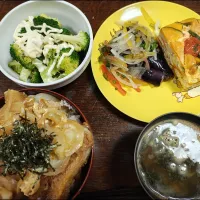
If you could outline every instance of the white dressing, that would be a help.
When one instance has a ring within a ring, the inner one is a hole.
[[[54,60],[52,64],[50,66],[48,70],[47,75],[50,76],[52,71],[54,68],[56,64],[56,60]],[[56,59],[58,56],[57,54]]]
[[[57,67],[58,69],[59,67],[62,62],[64,58],[69,56],[73,53],[74,49],[74,46],[69,44],[68,43],[68,47],[66,48],[71,48],[68,53],[63,53],[58,62]]]
[[[48,44],[44,46],[43,50],[43,54],[45,58],[43,61],[43,63],[48,65],[49,61],[49,58],[48,60],[47,55],[50,49],[56,49],[57,47],[57,46],[52,44]]]
[[[60,60],[59,61],[59,67],[64,57],[69,56],[71,55],[74,49],[73,45],[65,43],[59,44],[60,45],[55,44],[55,39],[51,37],[52,32],[53,33],[57,33],[59,34],[63,32],[63,30],[59,29],[49,26],[45,23],[44,24],[35,26],[33,21],[34,17],[33,16],[29,16],[27,21],[23,20],[17,27],[15,31],[13,36],[16,44],[18,44],[21,49],[23,50],[25,55],[34,58],[40,57],[43,54],[45,58],[43,62],[44,64],[48,65],[49,61],[47,57],[46,57],[50,49],[56,49],[56,53],[57,55],[55,60],[51,65],[48,71],[49,76],[56,64],[56,60],[58,57],[62,48],[71,48],[69,52],[64,54]],[[20,33],[20,32],[22,28],[25,28],[26,32],[27,33]],[[36,29],[34,30],[30,30],[34,28]]]
[[[58,62],[57,67],[58,69],[61,63],[64,58],[64,57],[69,56],[73,53],[74,49],[74,46],[70,44],[68,44],[64,42],[64,43],[59,44],[57,45],[53,45],[49,44],[45,45],[43,50],[43,54],[45,57],[44,61],[42,61],[46,64],[50,63],[49,62],[49,58],[48,60],[47,55],[50,49],[55,49],[56,51],[56,53],[54,61],[50,66],[47,73],[49,76],[56,65],[57,61],[57,60],[60,54],[60,51],[64,48],[70,48],[69,52],[65,53],[64,52]]]

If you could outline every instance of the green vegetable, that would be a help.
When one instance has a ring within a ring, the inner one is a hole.
[[[59,71],[60,70],[64,71],[65,75],[67,75],[74,71],[79,65],[79,60],[80,62],[79,55],[76,51],[73,51],[71,55],[69,56],[65,56],[61,63],[59,67]],[[60,58],[62,54],[65,53],[69,52],[70,48],[65,48],[61,50],[61,51]],[[58,60],[60,59],[59,57]]]
[[[145,45],[146,46],[144,41],[142,41],[142,44],[141,42],[140,47],[143,47],[141,48],[145,49]]]
[[[61,24],[60,23],[57,19],[49,17],[49,16],[42,14],[44,15],[41,15],[34,17],[33,21],[35,26],[42,25],[44,24],[42,23],[46,23],[49,27],[50,26],[54,28],[60,29],[61,28]]]
[[[44,83],[52,82],[58,79],[58,77],[53,76],[53,74],[52,73],[48,74],[49,68],[51,67],[47,67],[45,70],[40,73],[42,80]]]
[[[55,49],[51,49],[47,52],[49,53],[45,56],[48,58],[49,62],[46,68],[42,71],[41,72],[40,74],[43,82],[45,83],[48,82],[52,82],[58,79],[54,78],[53,77],[52,70],[50,74],[48,72],[53,63],[55,62],[55,67],[54,67],[55,69],[57,60],[55,60],[56,58],[55,59],[56,55],[56,51]]]
[[[200,40],[200,36],[196,33],[190,30],[188,31],[190,34],[190,35]]]
[[[154,51],[158,46],[157,42],[155,41],[151,43],[150,46],[150,52]]]
[[[23,50],[16,44],[14,43],[10,45],[10,53],[12,58],[17,61],[25,68],[31,70],[35,68],[35,65],[32,64],[32,58],[29,57],[24,55]]]
[[[50,49],[48,52],[48,54],[46,56],[49,60],[48,66],[51,66],[55,59],[56,55],[56,50],[54,49]]]
[[[18,62],[15,60],[13,60],[9,62],[8,65],[10,68],[18,74],[20,74],[22,69],[22,65]]]
[[[40,72],[44,71],[47,67],[47,66],[43,64],[42,60],[36,58],[36,59],[33,60],[33,64],[35,65],[39,72]]]
[[[59,28],[57,29],[61,29],[64,31],[60,34],[68,35],[72,35],[71,31],[70,31],[66,28]],[[22,29],[21,27],[20,33],[22,34],[27,32],[25,27],[23,27]],[[32,25],[31,30],[41,30],[41,28],[33,27]],[[49,30],[49,28],[45,29],[48,30]],[[40,22],[40,23],[44,24],[41,22]]]
[[[71,35],[57,34],[53,34],[52,32],[51,36],[55,39],[59,39],[58,40],[72,44],[75,48],[76,51],[78,52],[82,51],[86,51],[88,48],[90,39],[88,33],[83,31],[78,31],[80,32],[76,35]]]
[[[30,82],[33,83],[42,83],[43,82],[39,72],[37,69],[35,69],[31,72],[30,77]]]
[[[19,79],[25,82],[27,82],[29,77],[31,73],[31,71],[23,67],[20,73]]]
[[[55,49],[50,49],[47,55],[48,60],[49,58],[49,63],[47,68],[43,70],[40,74],[43,81],[44,82],[49,82],[54,81],[63,77],[69,74],[75,70],[79,65],[80,61],[79,54],[75,51],[74,50],[70,56],[65,56],[59,66],[58,67],[58,63],[63,53],[65,53],[69,52],[70,48],[63,48],[60,52],[60,54],[56,61],[55,67],[54,68],[50,74],[48,72],[51,66],[55,61],[56,52]]]
[[[3,175],[12,174],[19,174],[22,179],[24,177],[27,170],[33,172],[42,174],[48,170],[48,168],[52,168],[50,161],[50,154],[53,149],[59,145],[53,143],[53,138],[56,136],[52,134],[49,135],[45,134],[45,130],[37,127],[37,122],[31,123],[26,117],[24,118],[20,116],[20,119],[14,122],[13,127],[10,134],[7,135],[5,132],[0,136],[0,160],[4,163],[0,167],[3,167]]]
[[[22,33],[22,34],[27,32],[24,26],[22,29],[21,27],[20,33]]]
[[[72,35],[72,33],[66,28],[62,28],[63,31],[62,34],[67,35]]]
[[[43,25],[43,23],[45,23],[50,26],[54,28],[61,29],[63,30],[62,34],[67,35],[72,35],[71,31],[70,31],[66,28],[61,28],[61,25],[59,21],[57,21],[53,18],[46,18],[42,16],[38,16],[34,18],[34,24],[36,27],[36,23],[38,25]],[[20,34],[21,32],[22,34],[27,32],[25,27],[21,28]],[[35,27],[34,27],[32,25],[31,30],[41,30],[41,28]],[[49,28],[45,29],[48,30],[49,30]]]
[[[100,55],[98,58],[98,62],[101,63],[105,64],[107,68],[110,68],[110,60],[109,62],[107,58],[106,60],[106,56],[108,55],[112,55],[110,51],[112,49],[108,46],[103,44],[104,45],[102,45],[99,47]]]
[[[57,29],[62,30],[61,34],[51,31],[51,35],[46,37],[42,45],[39,47],[41,51],[41,56],[36,58],[32,58],[26,55],[19,45],[15,43],[11,44],[10,49],[10,54],[17,64],[17,62],[21,65],[21,69],[19,69],[10,64],[11,68],[19,74],[20,74],[20,80],[26,81],[28,80],[33,83],[47,82],[51,82],[63,77],[69,74],[77,68],[79,64],[84,58],[89,45],[90,39],[88,33],[81,31],[76,35],[72,35],[71,31],[66,28],[62,28],[61,23],[56,19],[42,14],[33,18],[33,25],[28,27],[32,30],[41,30],[41,27],[36,26],[41,26],[45,23],[47,25]],[[60,52],[54,49],[50,49],[47,54],[43,55],[44,46],[47,45],[46,39],[48,40],[50,36],[54,46],[59,45],[65,42],[70,44],[74,46],[75,51],[73,52],[71,56],[67,56],[63,58],[61,62],[58,67],[58,63],[63,53],[67,53],[71,49],[64,49]],[[26,27],[21,26],[23,27],[19,29],[21,34],[26,33]],[[47,35],[43,31],[38,34]],[[47,31],[51,28],[47,27],[46,30]],[[26,21],[29,22],[28,18]],[[27,40],[26,38],[23,39]],[[21,35],[18,36],[21,37]]]

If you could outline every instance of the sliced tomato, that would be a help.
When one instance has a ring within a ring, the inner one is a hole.
[[[126,95],[126,91],[122,88],[120,83],[119,82],[107,68],[103,63],[101,66],[101,69],[103,73],[104,78],[110,82],[115,88],[117,90],[124,96]]]
[[[200,40],[195,37],[191,37],[187,39],[186,38],[184,45],[185,43],[184,49],[184,53],[186,54],[190,54],[195,57],[199,56],[200,52]]]

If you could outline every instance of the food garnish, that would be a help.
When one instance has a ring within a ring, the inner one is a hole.
[[[53,140],[55,136],[53,133],[48,135],[47,136],[46,132],[44,128],[38,128],[37,122],[32,123],[25,117],[20,116],[20,119],[15,121],[13,124],[13,128],[9,134],[5,133],[5,130],[2,126],[3,133],[0,137],[0,159],[3,163],[0,167],[3,167],[3,171],[2,174],[6,176],[7,175],[19,174],[22,179],[26,174],[27,170],[35,173],[42,174],[48,170],[48,168],[53,168],[50,163],[50,154],[53,149],[59,145],[55,143],[54,144]]]
[[[22,21],[17,27],[14,33],[14,42],[10,46],[10,54],[13,60],[8,63],[8,66],[18,74],[19,74],[19,79],[25,82],[38,83],[46,83],[54,81],[64,77],[71,73],[78,67],[87,51],[89,45],[90,39],[88,33],[81,30],[76,34],[74,34],[66,28],[62,27],[61,23],[56,19],[43,14],[38,16],[29,16],[28,19]]]

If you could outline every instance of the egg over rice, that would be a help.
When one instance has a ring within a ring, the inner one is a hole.
[[[0,110],[0,125],[2,129],[0,131],[0,171],[3,175],[0,175],[0,199],[5,199],[22,198],[24,195],[31,199],[35,199],[39,198],[46,199],[62,199],[68,197],[77,175],[86,162],[90,154],[93,143],[93,138],[88,126],[87,122],[81,123],[74,109],[66,102],[62,100],[61,101],[50,95],[41,93],[36,95],[27,95],[24,93],[13,90],[9,90],[5,92],[5,104]],[[29,133],[33,126],[36,127],[32,130],[42,131],[40,138],[41,142],[34,141],[34,137],[30,136],[30,140],[23,141],[25,137],[21,137],[21,141],[17,141],[18,135],[26,133],[19,133],[22,124],[29,123]],[[25,160],[25,156],[29,155],[33,157],[33,161],[38,156],[43,156],[45,153],[50,152],[44,159],[45,166],[42,166],[40,158],[37,164],[37,158],[34,162]],[[21,147],[22,151],[20,155],[16,153]],[[12,151],[13,155],[4,153],[6,151]],[[42,145],[43,142],[49,143],[49,146]],[[21,118],[25,121],[20,122]],[[20,144],[15,146],[13,143]],[[28,166],[26,168],[20,166]],[[50,150],[47,151],[47,146]],[[16,160],[20,158],[22,160]]]

